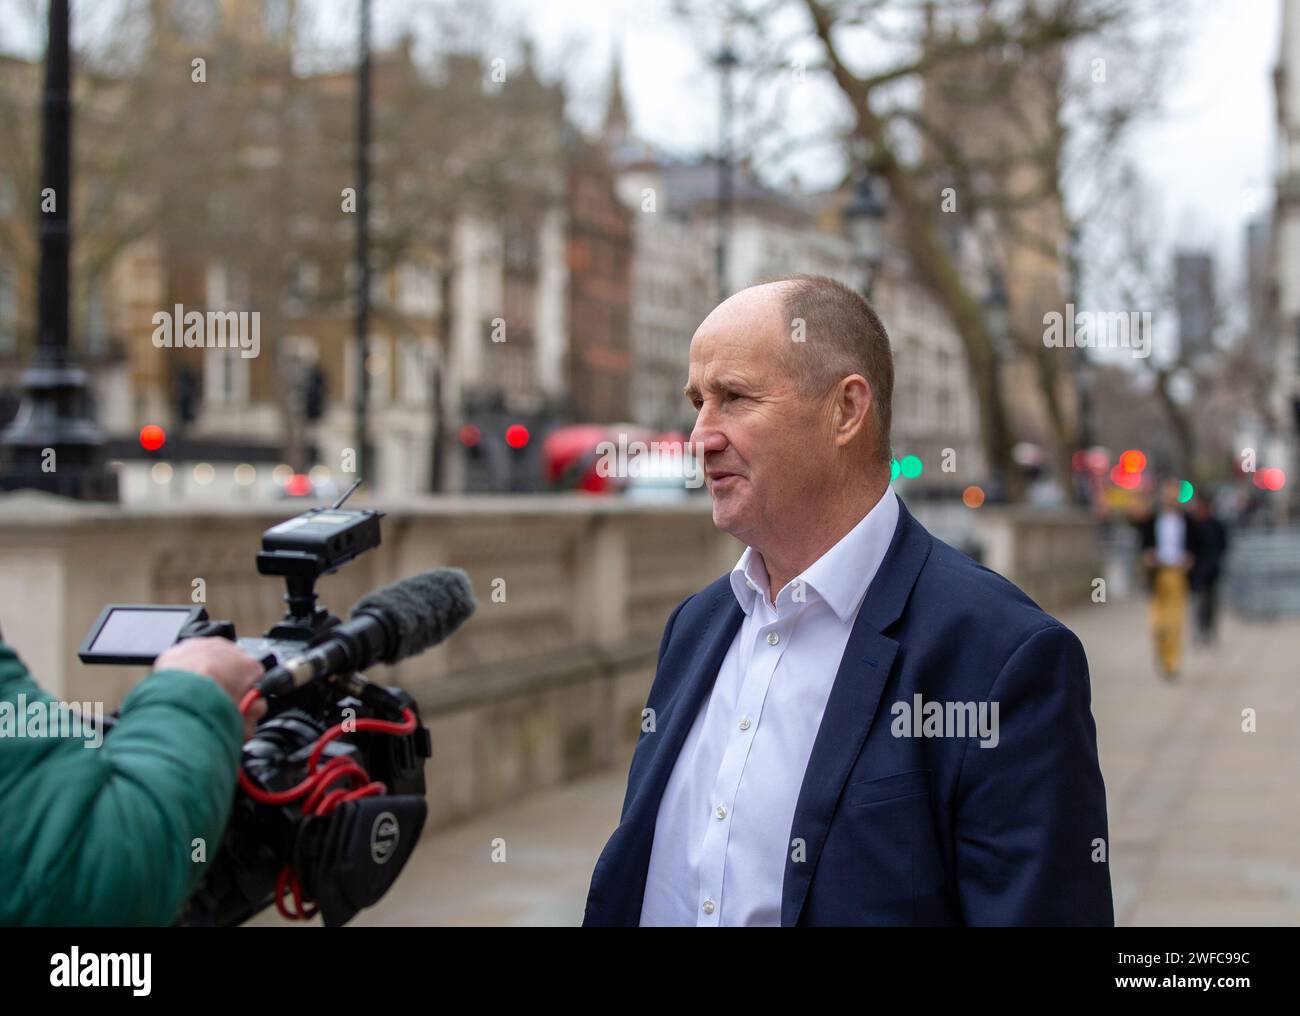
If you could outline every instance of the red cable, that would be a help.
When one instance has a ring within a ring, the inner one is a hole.
[[[304,907],[300,886],[296,874],[290,866],[286,865],[281,871],[277,880],[276,907],[281,916],[288,920],[306,920],[316,915],[318,909],[314,904],[308,909]],[[286,886],[291,890],[295,908],[294,912],[290,912],[286,907],[283,899]]]
[[[360,719],[353,722],[354,732],[369,730],[377,732],[403,735],[411,733],[415,728],[415,717],[410,709],[406,707],[403,711],[403,722],[399,723],[395,722],[370,719]],[[321,735],[309,760],[308,771],[313,771],[321,753],[328,742],[336,738],[345,732],[344,724],[337,724]]]
[[[320,798],[336,780],[346,777],[358,778],[364,783],[369,780],[369,776],[361,766],[352,760],[340,757],[331,761],[338,764],[332,764],[320,770],[315,781],[314,787],[306,796],[301,806],[304,813],[312,811]]]
[[[318,770],[319,759],[328,743],[345,733],[368,731],[404,736],[416,730],[417,721],[412,709],[404,708],[402,722],[387,721],[364,718],[350,723],[352,729],[346,731],[343,724],[336,724],[319,737],[308,760],[308,776],[289,790],[276,792],[268,791],[256,785],[241,766],[238,773],[239,784],[250,797],[264,804],[283,805],[304,797],[301,806],[304,815],[326,816],[342,803],[387,792],[386,785],[380,781],[372,781],[364,768],[353,759],[341,756],[330,759]],[[311,901],[304,902],[298,875],[290,865],[285,865],[277,878],[275,904],[278,912],[287,920],[305,920],[317,915],[319,908]],[[239,703],[240,714],[244,716],[261,695],[260,689],[251,688]],[[348,779],[355,785],[350,789],[336,787],[329,789],[330,785],[341,779]],[[285,902],[286,889],[292,897],[293,911],[289,910]]]

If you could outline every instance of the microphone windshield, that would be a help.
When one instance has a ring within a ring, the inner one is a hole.
[[[354,604],[350,617],[356,618],[360,613],[381,617],[396,629],[397,648],[382,662],[392,663],[418,654],[445,640],[471,615],[477,606],[467,574],[461,569],[439,568],[408,577],[369,593]]]

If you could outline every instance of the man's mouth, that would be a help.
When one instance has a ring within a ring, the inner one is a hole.
[[[712,489],[724,488],[729,486],[741,478],[737,474],[722,472],[709,473]]]

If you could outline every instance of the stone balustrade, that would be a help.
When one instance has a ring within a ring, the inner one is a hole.
[[[730,569],[744,547],[713,527],[707,497],[667,505],[568,495],[551,497],[466,497],[383,502],[383,544],[317,584],[321,602],[342,617],[364,592],[438,565],[464,568],[480,605],[471,620],[444,645],[391,668],[372,668],[370,678],[403,687],[415,697],[433,736],[434,754],[428,773],[431,829],[592,770],[628,764],[664,626],[673,606]],[[29,492],[0,496],[0,628],[45,688],[71,701],[101,701],[112,710],[142,673],[140,668],[83,666],[75,653],[105,603],[190,603],[201,589],[210,617],[234,621],[240,635],[261,634],[284,613],[282,580],[257,574],[255,560],[263,530],[306,507],[296,501],[194,510],[193,506],[119,507],[76,504]],[[974,517],[986,564],[1009,575],[1050,610],[1085,599],[1097,570],[1095,529],[1084,516],[984,509]]]

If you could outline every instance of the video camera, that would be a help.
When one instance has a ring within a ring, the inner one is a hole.
[[[238,925],[273,903],[286,919],[309,918],[319,912],[327,926],[341,925],[385,895],[408,860],[426,819],[424,760],[431,756],[431,742],[413,698],[400,689],[370,683],[358,672],[375,663],[394,663],[438,644],[460,626],[476,607],[468,579],[459,569],[436,569],[398,582],[362,597],[345,623],[316,603],[315,581],[380,544],[380,511],[342,509],[359,480],[331,507],[312,509],[266,530],[257,559],[258,573],[285,578],[287,615],[261,638],[237,638],[232,622],[210,620],[202,606],[110,605],[104,608],[78,652],[87,664],[151,665],[162,650],[186,637],[218,636],[233,640],[262,663],[267,673],[239,707],[244,713],[260,695],[269,710],[241,752],[239,791],[219,851],[187,905],[179,925]]]

